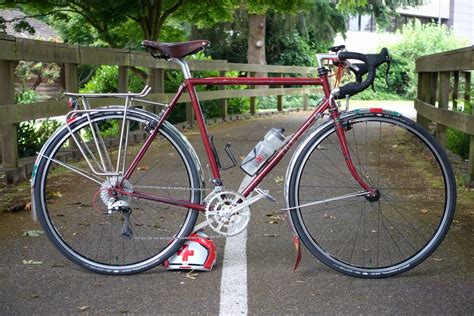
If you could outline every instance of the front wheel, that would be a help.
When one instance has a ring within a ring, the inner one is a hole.
[[[197,218],[197,212],[186,208],[162,204],[143,198],[132,197],[132,193],[138,192],[198,203],[200,199],[202,181],[196,156],[189,144],[170,123],[164,123],[131,177],[125,181],[121,176],[136,156],[141,146],[157,122],[157,117],[144,111],[129,109],[124,121],[124,110],[112,108],[90,113],[69,121],[68,127],[63,127],[45,146],[37,162],[37,170],[33,180],[33,197],[37,215],[48,237],[60,252],[69,259],[84,268],[104,274],[129,274],[144,271],[161,263],[178,250],[185,237],[189,236]],[[109,175],[113,170],[119,170],[120,176]],[[128,206],[112,208],[113,203]]]
[[[394,113],[360,111],[341,118],[353,163],[361,176],[371,187],[378,190],[378,196],[355,195],[363,190],[348,171],[333,123],[323,128],[306,143],[297,158],[290,175],[288,198],[291,219],[301,240],[311,253],[329,267],[346,274],[359,277],[386,277],[407,271],[425,260],[438,246],[446,235],[454,214],[456,198],[456,189],[454,176],[446,155],[430,134],[410,120]]]

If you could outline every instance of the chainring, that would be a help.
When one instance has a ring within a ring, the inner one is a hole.
[[[207,204],[205,214],[208,224],[212,230],[221,235],[226,236],[234,236],[244,231],[248,224],[250,219],[250,210],[249,205],[237,210],[235,209],[246,200],[246,198],[235,192],[224,190],[211,193],[211,195],[206,198]]]

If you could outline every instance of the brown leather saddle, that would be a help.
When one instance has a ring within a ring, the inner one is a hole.
[[[153,57],[158,58],[162,58],[166,59],[173,58],[183,58],[189,55],[191,55],[203,50],[207,46],[211,43],[206,40],[197,40],[185,42],[171,43],[163,43],[155,41],[144,40],[142,43],[143,47],[149,50]]]

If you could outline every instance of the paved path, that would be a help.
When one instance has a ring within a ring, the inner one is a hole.
[[[419,267],[403,275],[389,279],[375,280],[356,279],[342,275],[325,267],[304,250],[302,263],[296,272],[291,271],[295,257],[295,252],[286,223],[270,224],[266,214],[283,207],[283,186],[276,178],[285,175],[286,160],[268,176],[262,187],[269,190],[279,200],[276,205],[262,200],[252,208],[252,218],[247,234],[247,256],[238,262],[244,262],[247,276],[244,303],[236,313],[269,314],[472,314],[474,310],[473,236],[472,225],[466,226],[459,214],[447,238],[434,255]],[[198,274],[194,280],[182,272],[169,272],[160,267],[139,275],[120,277],[103,276],[86,271],[69,262],[56,251],[44,235],[37,237],[22,237],[22,230],[41,229],[39,225],[31,222],[30,214],[25,211],[18,213],[5,213],[0,215],[0,315],[17,314],[68,314],[75,313],[108,314],[134,313],[143,314],[228,314],[229,310],[219,310],[223,303],[221,286],[223,269],[224,239],[217,240],[218,263],[212,272]],[[302,113],[211,126],[210,130],[215,136],[217,148],[223,148],[224,143],[229,139],[233,142],[237,156],[245,155],[271,127],[285,127],[289,132],[305,118]],[[228,187],[237,188],[242,173],[235,168],[224,173],[224,180]],[[198,135],[192,131],[187,134],[193,143],[197,143]],[[23,264],[29,260],[43,264]],[[233,278],[238,283],[238,275]]]

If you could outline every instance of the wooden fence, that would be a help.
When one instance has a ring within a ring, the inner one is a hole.
[[[16,105],[14,95],[14,67],[18,61],[29,61],[64,64],[65,72],[65,90],[71,92],[78,92],[78,65],[82,64],[97,65],[119,65],[118,92],[128,92],[128,67],[145,67],[150,68],[149,83],[152,88],[152,92],[147,99],[163,103],[169,103],[174,93],[164,93],[164,75],[166,70],[179,70],[178,66],[167,61],[154,59],[147,53],[121,49],[98,48],[17,38],[0,34],[0,133],[2,137],[2,166],[4,170],[18,168],[19,164],[18,156],[16,124],[25,121],[42,118],[64,115],[68,111],[64,100],[54,100],[29,104]],[[307,107],[308,94],[321,91],[317,88],[285,88],[281,87],[276,87],[240,90],[223,87],[216,91],[207,91],[199,93],[200,101],[213,100],[221,100],[221,118],[228,118],[227,103],[227,98],[246,97],[250,98],[250,111],[252,115],[256,113],[255,98],[262,96],[277,96],[277,110],[282,111],[282,96],[292,94],[301,94],[305,97],[303,106]],[[189,61],[190,71],[218,71],[220,76],[225,76],[228,71],[246,72],[248,76],[253,76],[258,72],[266,72],[278,76],[289,75],[310,75],[316,72],[316,68],[245,64],[230,63],[226,61]],[[186,117],[188,122],[192,121],[193,115],[188,96],[184,94],[180,101],[187,103]],[[117,103],[117,99],[98,99],[91,106],[103,106]]]
[[[424,56],[416,60],[416,71],[418,74],[418,92],[415,101],[415,107],[417,111],[417,121],[427,129],[431,122],[436,124],[436,139],[445,149],[447,140],[447,128],[450,127],[470,135],[469,162],[470,160],[469,178],[469,182],[474,184],[474,113],[462,113],[457,110],[461,103],[468,108],[471,103],[471,97],[472,85],[471,76],[474,69],[474,46],[464,48],[431,55]]]

